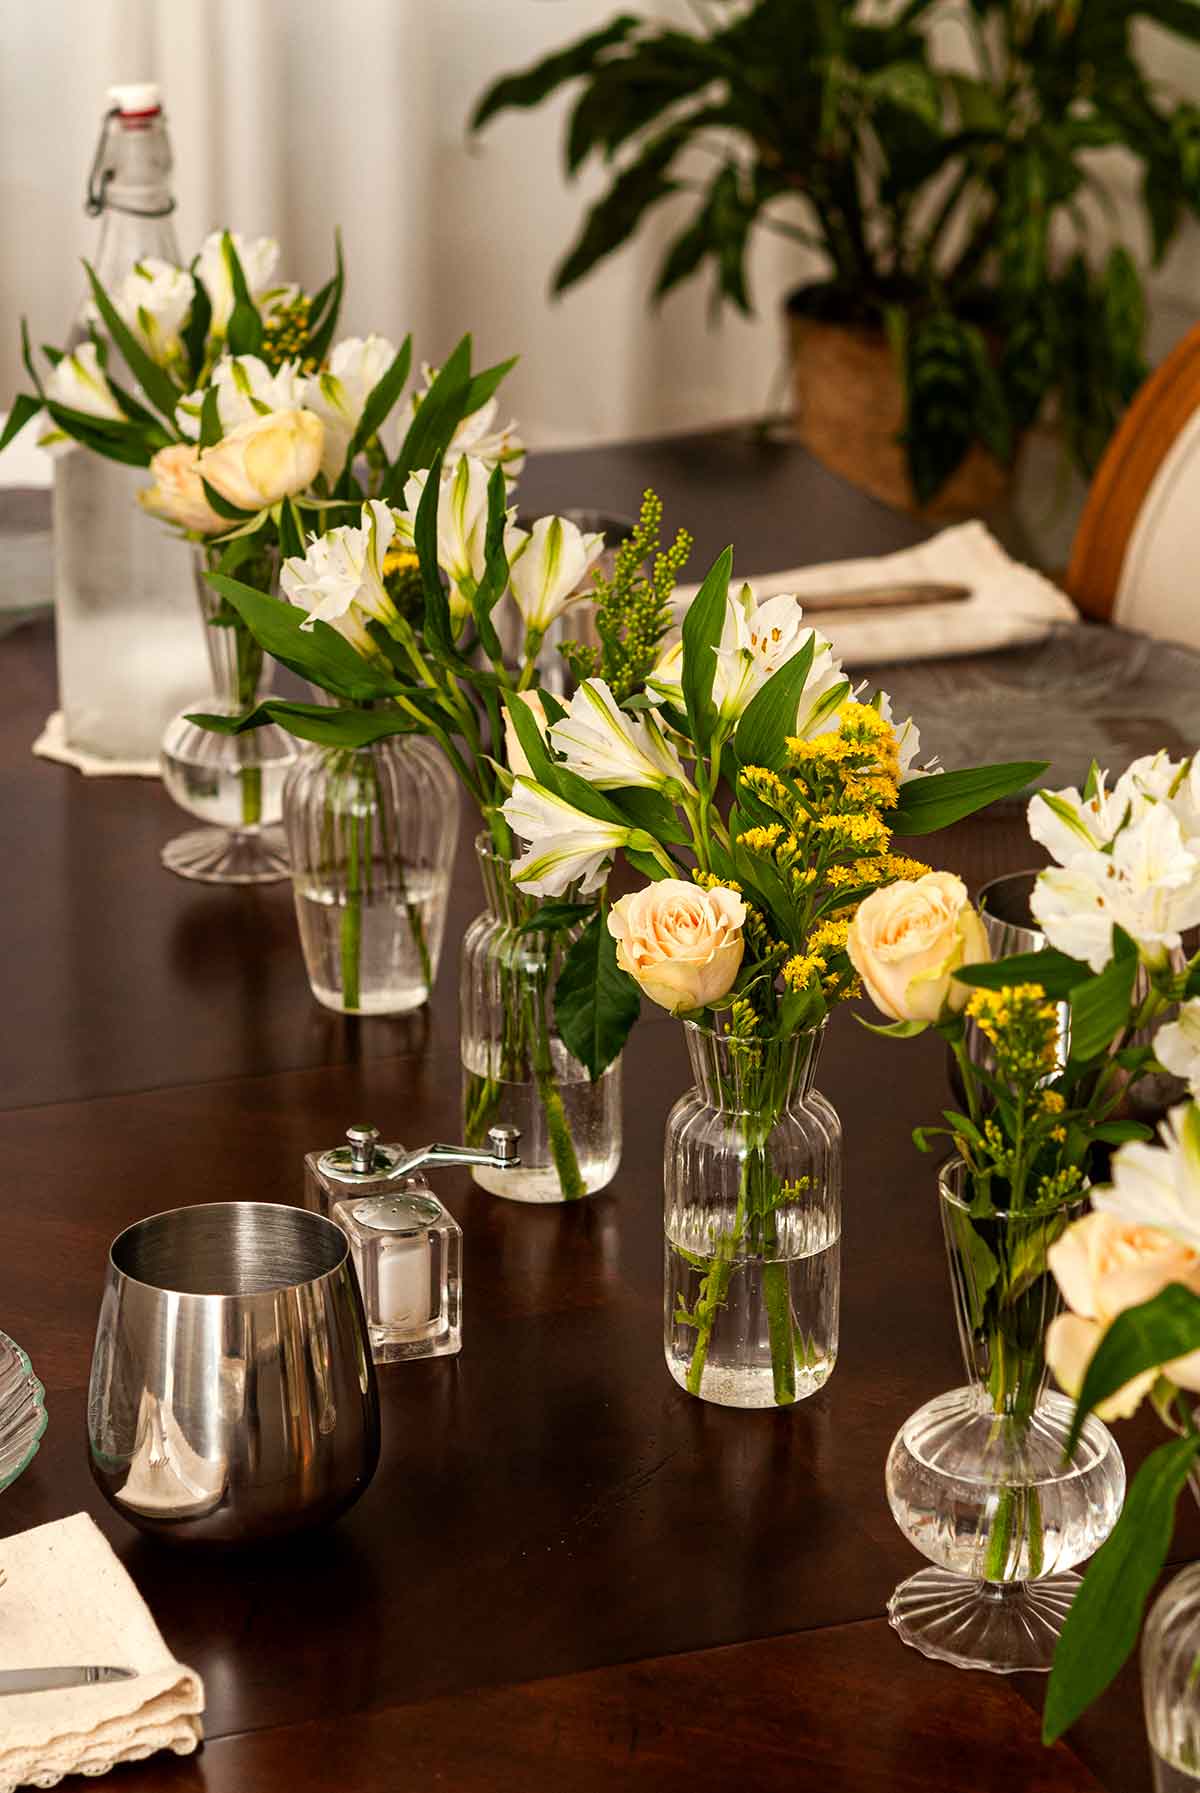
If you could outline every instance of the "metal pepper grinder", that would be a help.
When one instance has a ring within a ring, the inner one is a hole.
[[[427,1165],[483,1165],[502,1170],[520,1166],[518,1129],[501,1125],[488,1130],[488,1150],[434,1143],[410,1152],[399,1144],[382,1144],[377,1127],[358,1123],[346,1129],[347,1144],[305,1158],[305,1204],[334,1220],[347,1234],[362,1293],[374,1361],[382,1363],[453,1354],[461,1349],[462,1305],[462,1231],[419,1173]]]

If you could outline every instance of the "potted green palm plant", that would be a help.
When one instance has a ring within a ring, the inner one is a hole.
[[[553,276],[560,293],[630,238],[652,210],[667,202],[683,212],[654,284],[655,301],[701,270],[712,271],[717,301],[751,312],[746,255],[755,228],[780,232],[821,257],[823,273],[787,298],[802,435],[822,458],[894,504],[983,509],[1035,419],[1052,418],[1074,463],[1088,474],[1143,374],[1144,290],[1134,253],[1145,239],[1160,262],[1186,214],[1200,212],[1200,110],[1160,90],[1145,72],[1133,26],[1141,19],[1192,41],[1200,39],[1200,7],[1191,0],[906,0],[695,0],[696,29],[680,29],[629,13],[486,91],[473,114],[476,130],[504,109],[535,106],[566,86],[576,90],[565,133],[568,172],[599,159],[612,175]],[[1124,233],[1113,213],[1095,152],[1119,146],[1141,170],[1141,214]]]

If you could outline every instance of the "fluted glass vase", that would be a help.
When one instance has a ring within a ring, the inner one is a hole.
[[[665,1354],[670,1374],[690,1393],[715,1404],[748,1408],[789,1405],[818,1391],[832,1373],[837,1358],[840,1274],[842,1135],[837,1114],[813,1084],[824,1028],[778,1040],[747,1041],[684,1023],[695,1084],[675,1105],[667,1122],[664,1158],[665,1228]]]
[[[347,1014],[396,1016],[428,1001],[439,962],[459,824],[457,781],[438,748],[422,738],[389,737],[359,749],[306,746],[289,774],[283,792],[283,809],[302,950],[313,994],[322,1006]]]
[[[965,1385],[926,1403],[905,1422],[893,1442],[885,1469],[889,1504],[902,1533],[932,1563],[897,1587],[889,1603],[890,1621],[904,1641],[928,1655],[960,1666],[1002,1672],[1049,1671],[1062,1626],[1081,1579],[1073,1568],[1096,1551],[1114,1527],[1124,1498],[1125,1472],[1120,1452],[1104,1424],[1092,1415],[1072,1456],[1065,1456],[1074,1402],[1048,1388],[1043,1343],[1047,1326],[1062,1304],[1046,1259],[1050,1247],[1088,1202],[978,1213],[967,1167],[956,1157],[939,1174],[939,1195],[955,1310],[968,1379]]]
[[[460,1013],[464,1138],[469,1145],[481,1144],[491,1126],[515,1125],[521,1132],[521,1168],[497,1171],[474,1167],[473,1179],[489,1192],[519,1201],[546,1203],[575,1200],[604,1188],[616,1174],[621,1152],[621,1067],[619,1058],[594,1080],[563,1044],[554,1021],[553,992],[569,935],[541,933],[527,925],[540,904],[512,883],[509,861],[498,855],[487,834],[475,842],[488,906],[468,927],[461,950]]]
[[[1155,1601],[1144,1629],[1141,1647],[1143,1699],[1156,1793],[1200,1793],[1200,1663],[1200,1564],[1192,1564],[1173,1578]],[[1193,1493],[1200,1493],[1194,1475],[1191,1482]]]
[[[188,721],[189,712],[237,717],[253,707],[270,685],[272,666],[236,611],[208,585],[205,574],[216,569],[222,551],[200,546],[194,551],[195,582],[213,682],[213,692],[190,703],[169,722],[162,738],[160,760],[163,783],[176,804],[208,825],[173,838],[161,851],[164,867],[187,879],[220,884],[274,883],[290,876],[281,822],[284,782],[299,753],[296,741],[276,725],[233,736],[215,733]],[[278,555],[263,550],[237,567],[238,579],[264,592],[277,589]]]

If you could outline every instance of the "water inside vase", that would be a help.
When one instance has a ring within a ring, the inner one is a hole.
[[[680,1310],[693,1314],[702,1301],[709,1277],[726,1274],[718,1259],[694,1251],[694,1236],[665,1240],[666,1361],[672,1377],[681,1386],[715,1404],[747,1408],[775,1406],[806,1398],[821,1388],[835,1369],[838,1345],[840,1234],[832,1217],[818,1210],[810,1214],[805,1225],[780,1228],[780,1244],[789,1247],[788,1255],[769,1259],[742,1253],[729,1260],[728,1279],[712,1330],[698,1383],[692,1373],[699,1328],[679,1319]],[[778,1330],[781,1312],[783,1334],[791,1338],[787,1372],[781,1368],[779,1352],[772,1352],[772,1319]]]
[[[428,867],[413,867],[398,881],[389,870],[376,865],[372,884],[351,903],[344,882],[332,883],[310,873],[292,875],[302,949],[312,988],[319,1002],[337,1012],[377,1015],[405,1013],[420,1006],[429,997],[431,969],[437,965],[446,910],[448,883],[445,873]],[[344,968],[355,924],[358,929],[357,967],[358,1001],[347,1004]]]

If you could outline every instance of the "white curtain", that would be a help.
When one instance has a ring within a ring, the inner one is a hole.
[[[475,333],[479,363],[521,353],[505,392],[531,443],[555,444],[638,435],[761,411],[782,358],[779,300],[803,271],[789,245],[760,242],[754,265],[758,318],[710,324],[706,286],[694,281],[652,314],[647,299],[653,269],[672,228],[672,201],[624,252],[559,302],[548,299],[549,279],[600,180],[567,182],[561,168],[562,103],[497,119],[478,143],[468,141],[465,121],[486,84],[613,16],[617,0],[19,0],[5,11],[5,48],[0,70],[0,411],[22,381],[16,349],[19,316],[29,316],[35,340],[59,339],[82,293],[79,259],[94,247],[97,225],[82,214],[82,197],[109,82],[151,79],[161,82],[175,152],[179,239],[185,256],[217,224],[281,238],[283,273],[315,286],[331,268],[334,226],[343,228],[349,277],[344,329],[401,336],[411,327],[419,355],[436,362],[467,328]],[[654,9],[688,17],[686,0]]]

